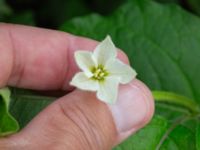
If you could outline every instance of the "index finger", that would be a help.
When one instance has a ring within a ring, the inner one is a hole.
[[[25,26],[6,24],[0,24],[0,66],[1,70],[0,77],[0,87],[7,85],[15,86],[23,88],[36,89],[40,90],[65,89],[65,90],[70,89],[69,82],[74,74],[78,71],[77,67],[74,60],[74,51],[79,50],[93,50],[98,43],[98,42],[90,39],[76,36],[62,32],[58,31],[37,28]],[[120,51],[117,56],[123,61],[127,62],[127,57]]]

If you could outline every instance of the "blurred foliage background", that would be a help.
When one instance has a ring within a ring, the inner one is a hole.
[[[40,27],[50,28],[55,29],[59,28],[64,22],[78,16],[83,16],[92,13],[97,13],[103,15],[108,15],[128,0],[42,0],[44,1],[36,0],[0,0],[0,21],[3,22],[16,23],[20,24],[33,25]],[[200,15],[200,0],[155,0],[161,3],[176,3],[192,13],[197,14],[195,15]]]

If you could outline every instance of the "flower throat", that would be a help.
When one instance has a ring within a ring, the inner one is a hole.
[[[97,67],[92,68],[91,73],[92,71],[93,75],[91,78],[94,80],[103,81],[104,80],[107,75],[108,77],[108,73],[105,68],[101,65],[100,65]]]

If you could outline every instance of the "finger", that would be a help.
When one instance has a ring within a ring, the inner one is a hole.
[[[117,104],[111,106],[97,100],[95,95],[93,93],[76,90],[64,97],[63,97],[48,107],[42,112],[24,129],[19,133],[9,138],[8,141],[13,141],[8,144],[12,148],[12,143],[17,143],[14,147],[19,147],[23,150],[41,149],[54,149],[65,150],[63,149],[77,150],[81,149],[86,150],[109,150],[116,145],[148,123],[152,116],[154,109],[154,105],[152,97],[146,86],[138,80],[135,80],[129,84],[121,86]]]
[[[75,63],[74,58],[74,50],[93,50],[97,44],[97,41],[81,37],[71,35],[63,32],[24,26],[5,24],[0,24],[0,66],[1,70],[0,79],[0,87],[4,86],[7,84],[24,88],[39,89],[43,90],[60,89],[69,89],[69,82],[74,74],[78,69]],[[119,52],[119,56],[123,61],[128,62],[126,57],[123,52]]]

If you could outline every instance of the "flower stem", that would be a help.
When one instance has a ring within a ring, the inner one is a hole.
[[[192,112],[196,114],[196,113],[200,113],[200,108],[198,104],[193,100],[189,98],[172,92],[160,91],[152,91],[153,96],[155,100],[156,101],[161,102],[165,102],[175,104],[180,106],[185,107],[188,109]]]

